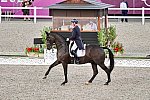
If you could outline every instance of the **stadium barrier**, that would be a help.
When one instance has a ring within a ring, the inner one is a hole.
[[[1,7],[0,5],[0,24],[2,21],[2,17],[7,18],[5,19],[10,20],[10,18],[18,18],[16,17],[21,18],[26,17],[23,15],[14,15],[10,13],[12,12],[6,12],[3,16],[2,11],[3,10],[7,10],[18,9],[22,10],[23,9],[29,9],[31,10],[32,8],[33,12],[33,15],[31,15],[27,16],[34,19],[33,22],[35,23],[37,22],[37,18],[52,18],[52,16],[46,15],[37,15],[37,10],[41,10],[40,9],[44,10],[44,9],[48,10],[50,8],[39,7],[33,6],[35,7],[27,7],[29,8],[21,7]],[[146,18],[150,18],[150,16],[145,16],[145,11],[148,10],[150,11],[150,8],[146,8],[142,7],[143,8],[108,8],[108,10],[120,10],[118,11],[125,10],[131,10],[135,11],[137,10],[142,12],[141,15],[142,16],[108,16],[108,18],[119,18],[117,19],[122,18],[132,18],[130,19],[135,18],[141,19],[141,21],[143,25],[145,24],[145,20]],[[104,18],[104,17],[105,16],[101,17]]]

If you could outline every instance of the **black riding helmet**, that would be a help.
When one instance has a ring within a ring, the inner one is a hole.
[[[76,19],[71,20],[72,23],[78,24],[78,20]]]

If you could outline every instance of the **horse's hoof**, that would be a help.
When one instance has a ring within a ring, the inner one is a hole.
[[[64,81],[62,84],[61,82],[61,86],[63,86],[69,81]]]
[[[108,85],[107,81],[104,85]]]
[[[90,82],[86,82],[85,85],[87,85],[92,84]]]
[[[42,78],[45,79],[48,77],[46,76],[44,77]]]
[[[61,86],[64,86],[65,84],[66,83],[62,83]]]

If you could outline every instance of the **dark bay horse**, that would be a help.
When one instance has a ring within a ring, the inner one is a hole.
[[[86,48],[86,53],[84,57],[78,58],[80,59],[80,63],[83,64],[87,63],[91,63],[93,71],[93,75],[89,81],[88,80],[87,85],[88,83],[92,83],[92,82],[98,73],[97,65],[99,65],[107,74],[108,79],[106,83],[103,85],[108,85],[109,82],[111,82],[110,74],[114,67],[114,58],[113,54],[109,48],[105,47],[101,47],[98,45],[87,45]],[[47,49],[49,50],[51,49],[53,44],[55,43],[57,50],[57,60],[52,64],[51,64],[49,68],[45,74],[45,77],[42,79],[46,79],[48,74],[49,74],[50,70],[55,66],[61,63],[62,63],[62,64],[64,71],[65,81],[60,85],[66,85],[64,84],[68,82],[67,73],[67,68],[69,63],[71,63],[71,58],[69,54],[69,50],[68,45],[65,38],[59,34],[57,33],[50,33],[46,32],[47,36],[46,41],[47,39]],[[106,67],[104,63],[105,59],[105,54],[104,49],[107,49],[109,53],[110,64],[109,68]]]

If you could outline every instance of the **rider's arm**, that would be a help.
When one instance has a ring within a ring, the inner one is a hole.
[[[73,36],[69,37],[69,40],[75,40],[76,36],[76,32],[75,28],[73,28],[72,35]]]

